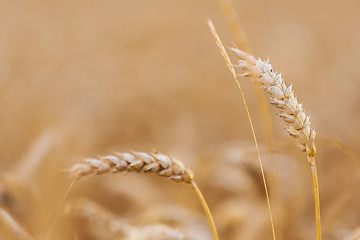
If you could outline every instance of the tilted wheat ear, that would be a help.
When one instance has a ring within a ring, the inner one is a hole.
[[[241,68],[241,75],[247,77],[253,77],[257,82],[261,84],[264,90],[267,94],[271,103],[280,110],[279,116],[286,122],[288,127],[287,130],[292,137],[296,138],[302,151],[306,152],[311,165],[315,164],[314,158],[316,151],[314,141],[316,133],[314,128],[311,127],[310,117],[306,115],[304,109],[295,96],[291,85],[287,88],[281,75],[274,72],[271,65],[267,62],[263,61],[260,59],[256,59],[252,56],[236,48],[232,48],[233,52],[239,57],[239,63],[236,67]]]
[[[236,48],[232,48],[232,51],[236,54],[239,59],[237,67],[240,69],[242,77],[250,77],[260,84],[268,96],[270,103],[272,104],[280,110],[279,115],[287,124],[287,130],[291,136],[297,140],[302,151],[306,152],[308,160],[311,166],[313,177],[315,204],[316,225],[317,235],[317,240],[321,240],[320,208],[319,194],[318,185],[316,165],[315,159],[316,149],[314,141],[316,134],[315,129],[311,127],[310,117],[306,115],[304,109],[295,96],[291,86],[287,87],[281,75],[273,71],[272,67],[268,62],[257,59],[247,53]]]
[[[119,153],[103,157],[86,159],[85,163],[76,164],[70,169],[71,175],[78,179],[85,176],[93,174],[96,175],[107,173],[126,172],[135,172],[148,173],[153,172],[159,175],[170,179],[177,182],[185,182],[189,183],[193,181],[193,172],[180,161],[170,156],[158,153],[132,152],[130,153]]]
[[[107,173],[128,172],[148,173],[152,172],[177,182],[183,182],[188,184],[192,187],[200,201],[208,219],[214,240],[218,240],[218,234],[211,213],[201,192],[195,183],[192,171],[179,160],[167,155],[155,152],[133,152],[119,153],[102,157],[86,159],[84,163],[79,163],[70,168],[70,173],[76,180],[89,175],[98,175]]]

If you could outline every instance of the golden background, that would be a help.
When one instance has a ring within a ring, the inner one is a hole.
[[[227,47],[234,42],[218,1],[163,1],[0,1],[0,165],[1,169],[0,204],[30,235],[39,237],[50,228],[49,216],[60,203],[71,180],[65,170],[87,157],[132,150],[147,151],[152,149],[175,156],[191,167],[213,213],[221,239],[271,239],[271,231],[263,188],[251,133],[241,96],[217,48],[206,23],[210,17]],[[355,0],[337,1],[286,1],[242,0],[233,2],[255,56],[264,59],[269,58],[275,70],[283,73],[286,83],[294,85],[294,90],[317,130],[318,166],[324,240],[339,239],[356,240],[350,236],[360,225],[359,159],[360,109],[360,2]],[[76,184],[66,202],[82,197],[98,203],[135,225],[142,226],[154,222],[171,225],[164,220],[151,220],[155,213],[149,211],[167,205],[180,207],[191,216],[172,225],[189,239],[212,239],[200,205],[192,192],[185,186],[154,176],[131,173],[87,178]],[[240,78],[249,106],[264,157],[265,170],[268,177],[278,239],[315,239],[311,176],[305,156],[297,150],[295,142],[287,136],[282,121],[271,106],[276,151],[271,158],[267,155],[261,120],[253,88],[248,79]],[[55,227],[53,239],[122,239],[121,236],[95,234],[91,229],[93,222],[72,214],[62,217]],[[10,231],[4,222],[0,222],[4,239],[22,239]],[[183,223],[190,220],[202,227],[190,234],[189,226]]]

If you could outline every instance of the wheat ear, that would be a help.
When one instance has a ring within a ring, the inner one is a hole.
[[[132,152],[124,153],[117,153],[113,155],[109,155],[104,157],[94,158],[89,158],[83,163],[75,164],[70,170],[71,175],[76,179],[79,179],[85,176],[92,175],[98,175],[108,173],[124,172],[155,173],[161,176],[177,182],[186,182],[194,190],[197,196],[200,201],[209,222],[214,240],[219,240],[214,221],[208,206],[201,192],[194,181],[194,176],[191,170],[180,161],[170,156],[164,154],[153,152]]]
[[[245,77],[250,77],[259,83],[268,96],[270,103],[279,109],[279,116],[284,120],[287,125],[287,130],[290,135],[296,139],[301,150],[305,152],[311,167],[313,180],[315,204],[316,232],[317,240],[321,240],[320,205],[317,172],[315,159],[316,149],[314,141],[316,134],[315,129],[311,127],[310,117],[306,115],[304,109],[295,96],[291,85],[287,87],[281,75],[273,71],[272,67],[269,63],[256,58],[241,50],[232,47],[232,51],[238,56],[239,60],[237,67],[241,70],[241,75]]]
[[[98,204],[89,200],[85,199],[78,199],[78,200],[68,205],[66,209],[66,213],[69,214],[81,216],[93,223],[104,228],[110,233],[116,236],[116,237],[123,236],[121,239],[165,239],[180,240],[184,239],[183,234],[165,225],[157,224],[146,225],[141,227],[134,226],[129,224],[126,220],[120,218],[115,214]],[[95,229],[96,232],[99,229]]]

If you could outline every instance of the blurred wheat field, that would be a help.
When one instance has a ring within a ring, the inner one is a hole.
[[[147,151],[153,149],[175,156],[191,168],[212,212],[221,239],[271,239],[271,227],[256,152],[244,107],[235,85],[207,27],[206,21],[210,16],[224,42],[231,46],[233,39],[217,1],[0,1],[0,167],[0,239],[44,239],[48,230],[54,226],[52,239],[162,239],[184,239],[193,240],[212,239],[205,216],[192,190],[181,184],[165,180],[151,174],[112,174],[79,180],[62,205],[61,201],[71,181],[67,169],[85,158],[132,150]],[[283,73],[288,84],[292,84],[318,132],[317,145],[323,239],[359,240],[360,217],[359,184],[360,168],[358,135],[360,131],[360,71],[357,65],[360,61],[360,2],[356,0],[317,2],[307,0],[299,2],[285,1],[233,1],[256,58],[269,59],[275,68]],[[307,240],[315,237],[311,175],[302,154],[284,130],[285,126],[271,109],[274,127],[275,148],[273,154],[267,153],[255,96],[250,81],[240,77],[260,144],[273,210],[277,239]],[[57,215],[59,220],[52,226]]]

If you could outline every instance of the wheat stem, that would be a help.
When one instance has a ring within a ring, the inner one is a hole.
[[[273,239],[276,240],[275,230],[274,223],[270,201],[267,184],[264,171],[261,157],[260,152],[258,145],[257,140],[254,129],[252,121],[245,98],[244,94],[242,90],[239,82],[236,77],[236,79],[235,79],[239,90],[241,93],[243,102],[245,106],[250,125],[253,137],[254,142],[256,147],[257,154],[259,162],[261,173],[265,191],[267,203],[269,211],[270,220],[271,224]]]
[[[238,16],[235,11],[234,7],[231,1],[232,0],[219,0],[224,16],[225,16],[231,32],[234,38],[235,44],[241,49],[250,52],[250,48],[246,33],[245,33],[244,29],[241,24]]]
[[[262,131],[266,144],[266,150],[269,156],[269,160],[273,169],[270,176],[270,181],[271,185],[269,190],[273,193],[275,197],[271,200],[278,206],[280,205],[279,192],[279,188],[277,170],[277,164],[273,156],[274,145],[273,122],[271,117],[269,108],[267,104],[266,98],[263,93],[259,84],[253,81],[253,88],[256,97],[257,107],[261,117],[260,119],[262,127]],[[236,12],[231,0],[218,0],[221,6],[234,40],[235,45],[240,49],[249,53],[252,53],[252,51],[245,31]],[[281,229],[276,237],[281,240]],[[277,222],[277,228],[281,228],[281,221]],[[279,220],[280,220],[280,216],[278,216]],[[274,175],[274,171],[276,172]]]
[[[14,235],[15,233],[17,237],[21,239],[28,240],[33,240],[33,237],[16,221],[10,214],[10,213],[1,207],[0,210],[0,221],[1,225],[5,225],[9,227]]]
[[[276,240],[275,230],[272,212],[271,207],[265,175],[262,163],[260,152],[258,145],[257,140],[252,121],[251,117],[246,101],[244,93],[242,90],[240,83],[237,78],[237,76],[233,65],[219,37],[216,32],[215,28],[211,21],[209,19],[208,24],[210,29],[213,35],[222,55],[225,60],[228,67],[231,72],[236,83],[239,91],[240,91],[242,97],[243,103],[245,107],[249,122],[252,133],[252,134],[256,149],[258,158],[264,186],[267,202],[269,212],[270,220],[272,231],[273,239]]]
[[[314,162],[314,165],[311,165],[312,176],[313,180],[314,193],[315,205],[315,210],[316,228],[316,238],[317,240],[321,240],[321,228],[320,209],[320,205],[319,190],[318,181],[317,170],[314,157],[311,158],[313,158],[312,162]]]
[[[59,203],[57,207],[56,206],[51,215],[52,217],[53,215],[52,223],[51,223],[47,233],[47,235],[46,233],[47,239],[51,239],[51,237],[54,231],[57,224],[61,217],[61,212],[60,210],[63,206],[71,190],[74,186],[76,182],[74,179],[70,184],[65,193],[62,199]]]
[[[207,204],[205,199],[200,190],[196,184],[195,181],[193,181],[190,183],[197,196],[200,201],[206,215],[209,223],[214,240],[219,240],[219,239],[216,227],[210,210]]]

